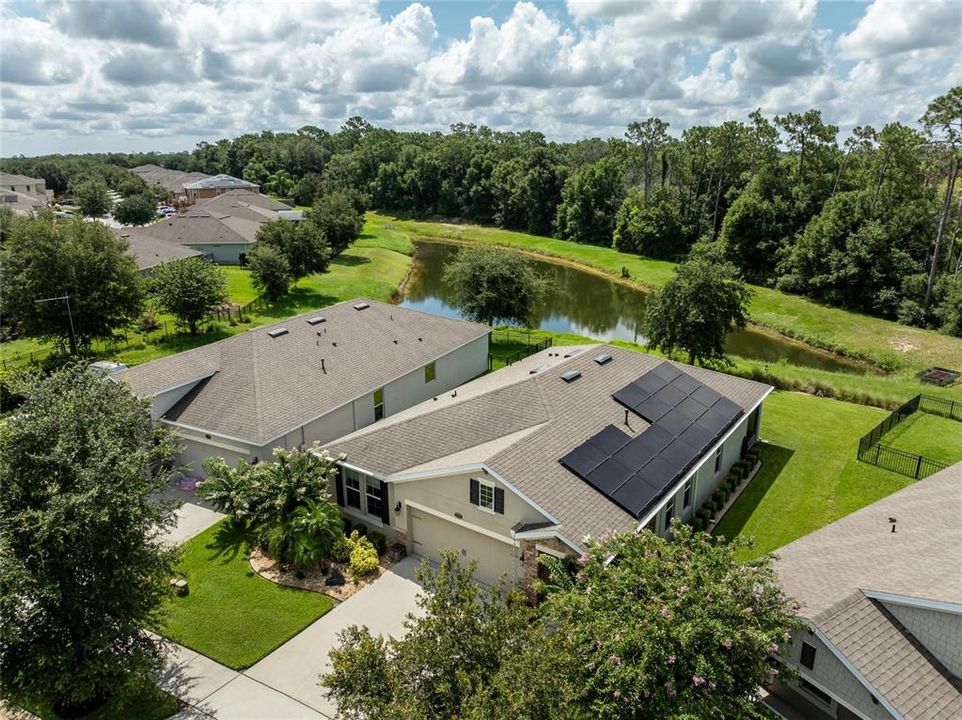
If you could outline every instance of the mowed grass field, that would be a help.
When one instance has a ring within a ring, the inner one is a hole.
[[[764,442],[761,448],[762,469],[728,512],[716,530],[716,534],[731,537],[741,535],[754,539],[754,547],[744,552],[744,557],[754,557],[772,551],[914,482],[910,478],[857,461],[856,452],[859,438],[882,420],[887,414],[877,409],[799,393],[776,391],[765,401],[760,432]]]
[[[911,415],[883,436],[881,443],[951,465],[957,462],[962,462],[962,422],[918,411]]]
[[[167,620],[155,630],[162,635],[236,670],[246,669],[298,633],[333,607],[333,599],[318,593],[279,585],[257,575],[249,565],[250,544],[246,531],[232,526],[229,520],[224,520],[183,544],[177,572],[188,579],[190,593],[184,597],[171,597],[167,604]]]

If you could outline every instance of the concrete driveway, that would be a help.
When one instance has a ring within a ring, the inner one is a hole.
[[[317,684],[319,675],[329,670],[328,654],[338,644],[338,632],[352,625],[367,626],[372,633],[396,637],[403,634],[403,624],[406,614],[417,612],[416,597],[421,589],[415,578],[415,571],[420,563],[420,558],[407,558],[394,566],[375,581],[332,610],[285,644],[246,671],[245,675],[332,718],[336,712],[335,707],[324,697],[322,688]]]

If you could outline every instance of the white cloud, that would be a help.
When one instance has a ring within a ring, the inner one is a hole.
[[[840,36],[837,42],[842,58],[860,60],[877,58],[918,49],[955,46],[957,62],[960,33],[962,29],[962,4],[956,0],[922,0],[918,2],[907,2],[903,0],[875,0],[852,32]]]
[[[333,130],[349,115],[360,114],[376,123],[403,129],[434,130],[460,121],[513,130],[533,129],[557,139],[623,135],[625,124],[655,114],[667,119],[676,133],[692,125],[744,118],[756,106],[771,114],[820,106],[827,121],[843,125],[915,120],[930,99],[962,80],[957,14],[960,2],[899,5],[878,0],[845,36],[819,24],[813,0],[775,2],[715,0],[639,1],[571,0],[566,8],[543,0],[517,2],[505,18],[474,17],[453,31],[448,17],[443,37],[428,0],[387,11],[372,0],[335,0],[270,3],[251,0],[182,0],[84,3],[56,0],[31,6],[30,17],[17,16],[26,5],[0,5],[0,96],[3,154],[190,147],[199,140],[313,124]]]

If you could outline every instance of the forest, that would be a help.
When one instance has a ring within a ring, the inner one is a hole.
[[[305,206],[332,190],[349,191],[369,207],[407,217],[457,219],[602,246],[657,259],[683,260],[696,242],[717,243],[750,282],[800,294],[830,305],[956,334],[962,334],[962,206],[957,181],[962,140],[962,86],[932,100],[916,124],[892,122],[880,128],[860,125],[845,137],[816,110],[767,116],[757,109],[743,120],[688,128],[678,134],[661,118],[649,118],[629,124],[622,138],[553,142],[536,131],[504,132],[458,122],[447,132],[409,132],[377,127],[355,116],[334,133],[310,125],[293,132],[265,132],[200,144],[192,152],[82,155],[3,159],[3,171],[42,177],[58,195],[89,174],[101,175],[112,188],[133,190],[131,175],[121,169],[151,163],[178,170],[229,174],[260,183],[262,190]]]

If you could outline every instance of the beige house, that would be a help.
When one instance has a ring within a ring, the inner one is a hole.
[[[687,519],[713,491],[730,468],[758,437],[761,408],[770,386],[613,347],[596,345],[549,349],[401,412],[392,418],[329,444],[328,451],[344,455],[333,493],[347,516],[406,545],[408,551],[437,562],[441,550],[449,547],[478,562],[476,578],[490,585],[505,576],[510,583],[529,584],[536,575],[538,554],[564,555],[582,552],[585,537],[647,527],[664,534],[673,518]]]
[[[35,178],[9,173],[0,173],[0,191],[6,191],[10,193],[21,193],[25,195],[40,199],[45,203],[51,199],[45,186],[45,180],[41,178]]]
[[[184,212],[172,215],[159,222],[137,229],[136,233],[173,244],[178,244],[199,252],[219,264],[235,265],[243,264],[243,258],[251,249],[256,241],[256,233],[261,224],[277,218],[270,212],[257,207],[258,213],[247,208],[225,211],[210,210],[198,207],[191,207]]]
[[[780,549],[775,567],[786,593],[798,600],[809,628],[795,634],[783,657],[798,673],[798,682],[776,684],[765,702],[786,718],[802,717],[814,720],[891,720],[944,720],[962,718],[962,462],[913,484]]]
[[[242,458],[248,461],[270,458],[274,447],[292,448],[327,442],[387,418],[432,396],[446,393],[486,371],[490,330],[485,326],[435,316],[382,303],[359,299],[333,305],[117,373],[113,378],[128,383],[137,395],[151,399],[153,421],[174,431],[185,450],[179,460],[195,474],[201,474],[204,458],[221,455],[232,465]]]
[[[153,164],[146,164],[129,169],[132,173],[144,180],[147,184],[160,186],[176,198],[184,198],[184,185],[211,177],[203,173],[172,170]]]
[[[183,189],[187,202],[193,204],[199,201],[212,198],[227,192],[258,194],[259,186],[253,183],[225,174],[219,174],[214,176],[201,179],[183,185]]]

